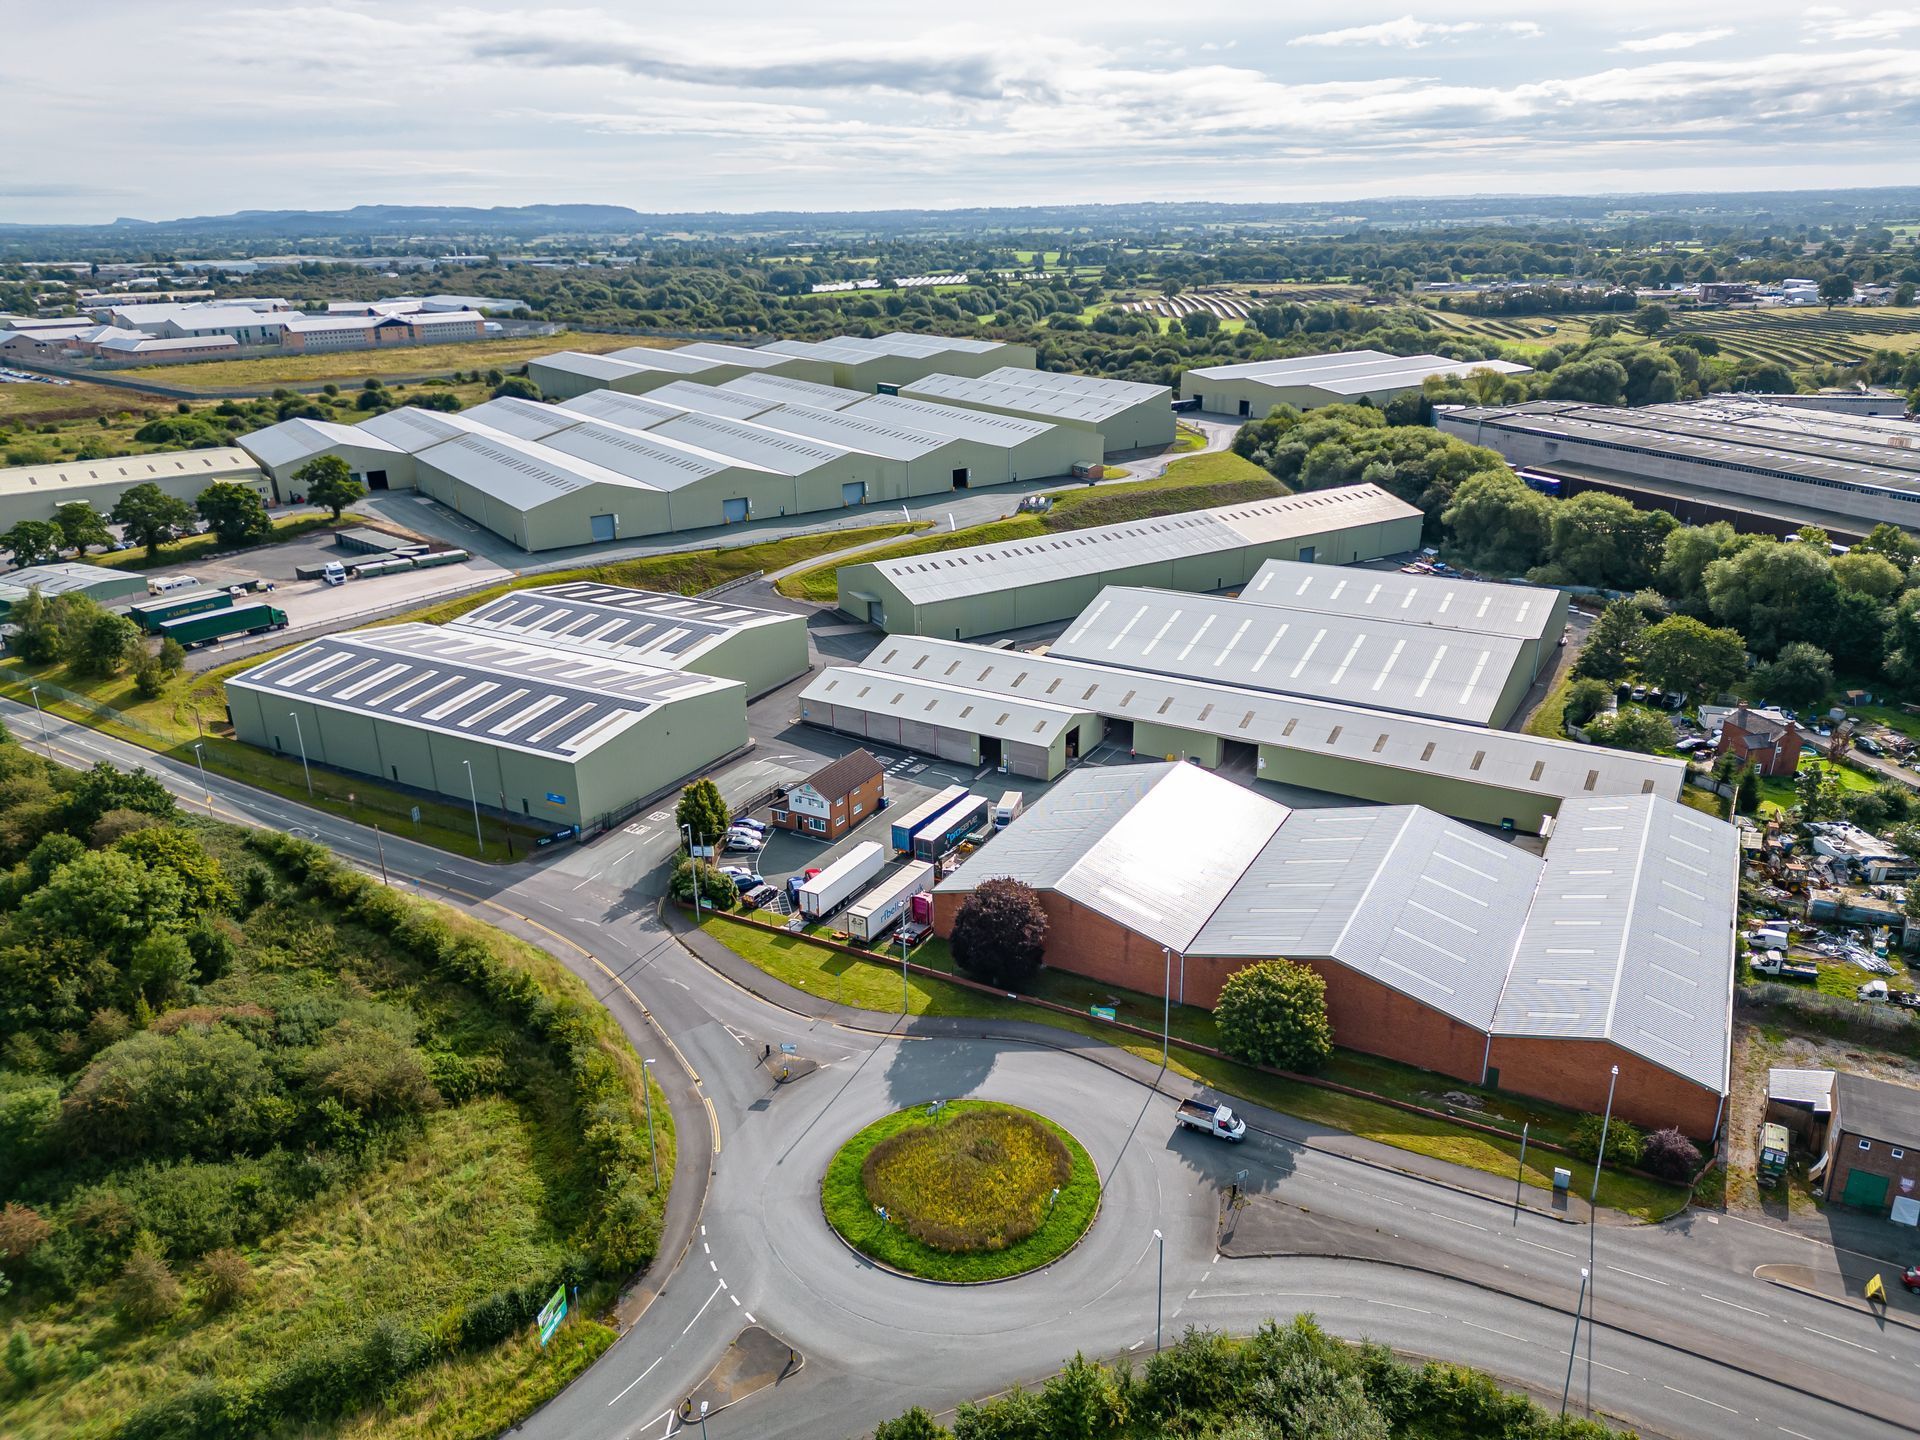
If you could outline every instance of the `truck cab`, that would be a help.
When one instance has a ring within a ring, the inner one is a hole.
[[[1198,1130],[1229,1142],[1243,1142],[1247,1129],[1246,1122],[1225,1105],[1214,1106],[1201,1101],[1188,1100],[1181,1103],[1176,1110],[1176,1122],[1180,1127]]]
[[[345,567],[338,561],[327,562],[322,572],[322,580],[329,586],[343,585],[347,578]]]

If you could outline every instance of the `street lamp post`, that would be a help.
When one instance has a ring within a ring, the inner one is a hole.
[[[707,1432],[706,1423],[709,1406],[709,1402],[703,1400],[700,1404],[699,1417],[701,1429],[702,1440],[707,1440]]]
[[[1166,1068],[1168,1061],[1170,1025],[1171,979],[1171,957],[1169,947],[1162,946],[1165,962],[1165,972],[1163,978],[1163,1044],[1162,1069]]]
[[[390,887],[391,883],[384,861],[384,849],[380,826],[375,822],[372,827],[375,835],[377,856],[384,884]]]
[[[192,747],[202,781],[205,800],[210,817],[213,813],[213,803],[204,766],[202,742],[195,742]]]
[[[311,776],[301,723],[296,712],[289,710],[289,716],[294,722],[303,765],[303,770],[310,799],[314,796],[313,786]]]
[[[467,760],[463,760],[469,782],[470,796],[475,827],[477,850],[480,855],[484,857],[484,843],[477,803],[477,796],[471,762]]]
[[[697,926],[700,919],[700,882],[698,874],[698,858],[695,854],[690,823],[681,825],[682,830],[687,836],[688,854],[690,868],[689,873]]]
[[[1162,1313],[1164,1289],[1164,1239],[1163,1232],[1156,1228],[1153,1233],[1158,1246],[1158,1266],[1156,1290],[1156,1353],[1160,1352],[1162,1345]]]
[[[910,1012],[910,995],[908,971],[908,943],[904,932],[900,937],[902,968],[903,994],[903,1020]]]
[[[38,725],[42,733],[43,746],[50,755],[50,741],[45,723],[44,713],[39,700],[39,688],[37,684],[30,687],[38,721]]]
[[[645,1097],[649,1139],[649,1151],[652,1162],[653,1182],[653,1190],[657,1193],[659,1183],[657,1153],[654,1148],[654,1126],[651,1099],[650,1069],[655,1063],[654,1058],[643,1059],[643,1093]]]
[[[1590,1193],[1589,1233],[1590,1243],[1589,1268],[1593,1266],[1595,1258],[1595,1229],[1597,1218],[1597,1193],[1610,1125],[1610,1114],[1620,1067],[1614,1064],[1611,1068],[1608,1096]]]
[[[1580,1299],[1576,1307],[1574,1331],[1570,1345],[1569,1362],[1563,1393],[1560,1415],[1565,1417],[1575,1357],[1578,1346],[1578,1337],[1590,1270],[1582,1267]]]

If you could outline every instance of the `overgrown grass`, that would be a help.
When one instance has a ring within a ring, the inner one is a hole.
[[[1554,739],[1565,739],[1565,712],[1569,690],[1574,678],[1571,665],[1523,725],[1523,733]]]
[[[564,350],[599,353],[655,343],[643,337],[564,331],[552,335],[401,347],[380,350],[290,355],[140,367],[117,372],[129,378],[181,386],[215,389],[337,382],[343,386],[358,385],[364,378],[473,369],[513,369],[534,358]]]
[[[894,1269],[951,1283],[1004,1279],[1044,1265],[1069,1249],[1090,1226],[1097,1212],[1100,1189],[1097,1172],[1087,1152],[1067,1131],[1046,1118],[1018,1108],[984,1101],[950,1100],[932,1114],[925,1106],[898,1112],[871,1124],[844,1144],[827,1167],[822,1183],[822,1207],[828,1221],[853,1247]],[[986,1235],[1043,1205],[1032,1231],[1008,1244],[963,1250],[937,1248],[909,1233],[909,1227]],[[892,1141],[896,1144],[887,1158],[906,1157],[895,1167],[900,1185],[882,1191],[890,1203],[886,1219],[862,1175],[870,1154]],[[1049,1135],[1065,1149],[1069,1170],[1054,1201],[1047,1198],[1055,1178],[1052,1172],[1023,1160],[1044,1152],[1038,1141]],[[965,1150],[985,1137],[1006,1148],[1010,1163],[983,1162]],[[912,1212],[901,1214],[902,1195],[911,1196]],[[977,1131],[982,1123],[993,1126],[990,1138]]]
[[[1517,1175],[1527,1186],[1550,1191],[1554,1166],[1569,1166],[1582,1195],[1590,1185],[1592,1170],[1585,1162],[1534,1147],[1520,1168],[1518,1142],[1271,1074],[1189,1048],[1182,1040],[1202,1043],[1212,1017],[1182,1006],[1169,1055],[1169,1070],[1229,1095],[1391,1146],[1504,1177]],[[711,916],[702,923],[705,931],[773,978],[836,1003],[896,1015],[901,1013],[903,983],[897,960],[857,958],[800,936],[772,933]],[[1032,1021],[1100,1041],[1158,1064],[1162,1049],[1157,1042],[1120,1031],[1087,1015],[1065,1015],[1040,1006],[990,995],[940,978],[909,974],[905,986],[908,1012],[914,1014]],[[1434,1085],[1474,1096],[1476,1087],[1342,1051],[1327,1077],[1428,1106]],[[1659,1219],[1683,1205],[1686,1191],[1610,1170],[1602,1174],[1601,1203],[1641,1219]],[[1501,1093],[1482,1091],[1497,1108],[1484,1118],[1505,1128],[1555,1109]],[[1121,995],[1122,1017],[1143,1025],[1158,1025],[1158,999]],[[1564,1134],[1571,1126],[1570,1112],[1562,1112],[1535,1129]],[[1086,982],[1045,969],[1040,988]],[[924,947],[918,963],[937,964],[938,952]]]
[[[272,532],[267,538],[247,546],[226,546],[214,532],[189,536],[164,546],[157,555],[151,555],[145,547],[83,556],[86,563],[110,568],[140,570],[195,562],[242,550],[289,541],[318,531],[374,523],[370,517],[349,511],[336,523],[329,514],[306,514],[272,519]]]
[[[1088,487],[1057,493],[1051,510],[1043,515],[1026,513],[876,549],[845,562],[862,564],[966,547],[1027,538],[1222,505],[1242,503],[1287,494],[1286,488],[1253,463],[1227,450],[1173,461],[1162,476],[1150,480]],[[837,564],[807,570],[776,583],[777,590],[791,597],[831,604],[837,597]]]

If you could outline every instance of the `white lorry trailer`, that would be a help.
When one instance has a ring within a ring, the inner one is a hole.
[[[934,881],[934,867],[931,863],[915,862],[905,866],[859,899],[848,911],[844,929],[854,938],[871,942],[879,940],[908,913],[913,897],[931,889]]]
[[[821,918],[831,914],[871,884],[885,864],[885,852],[877,842],[863,842],[803,883],[797,893],[801,915],[811,918]]]

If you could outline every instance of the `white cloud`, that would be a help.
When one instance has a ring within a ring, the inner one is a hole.
[[[1693,48],[1727,38],[1735,33],[1730,27],[1693,31],[1675,31],[1620,42],[1611,48],[1618,52],[1639,53],[1679,51]]]
[[[1920,26],[1920,10],[1906,9],[1884,9],[1861,16],[1850,16],[1848,12],[1821,7],[1808,12],[1807,26],[1819,37],[1839,41],[1883,40],[1895,37]]]
[[[1539,39],[1544,33],[1539,25],[1530,21],[1486,23],[1472,21],[1449,23],[1423,21],[1407,15],[1394,20],[1298,36],[1287,42],[1292,46],[1315,46],[1326,47],[1359,46],[1421,48],[1435,41],[1478,31],[1496,31],[1516,38]]]

